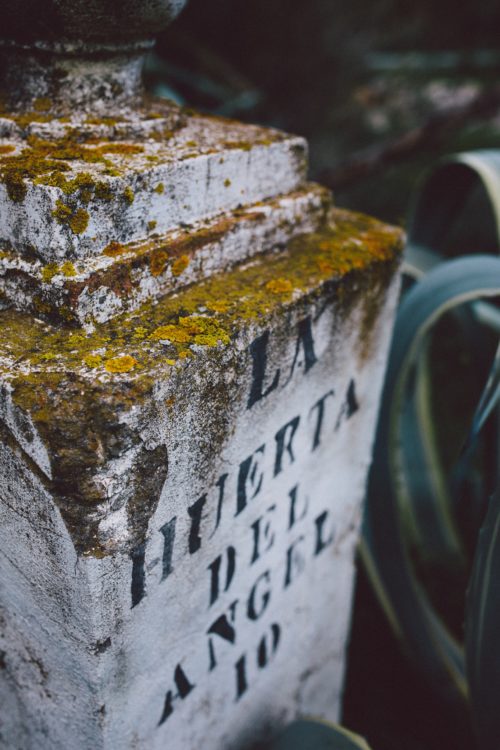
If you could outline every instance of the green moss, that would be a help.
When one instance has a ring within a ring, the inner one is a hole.
[[[47,112],[51,110],[52,104],[51,100],[47,97],[39,97],[33,102],[33,107],[36,112]]]
[[[81,234],[86,230],[89,222],[89,214],[85,209],[81,208],[74,209],[58,199],[56,202],[56,209],[51,213],[58,223],[68,226],[74,234]]]
[[[6,152],[0,152],[0,178],[6,185],[9,197],[16,202],[24,200],[27,189],[25,181],[30,179],[37,183],[57,187],[67,196],[82,190],[84,200],[90,200],[90,191],[94,191],[96,199],[111,200],[113,195],[108,184],[104,182],[95,182],[89,174],[84,172],[69,178],[65,175],[72,169],[72,163],[79,162],[86,164],[100,164],[107,174],[116,176],[120,173],[106,155],[129,156],[144,152],[144,147],[136,144],[116,143],[81,144],[78,132],[70,131],[64,138],[52,141],[48,141],[31,136],[27,140],[27,147],[18,154],[10,155]]]
[[[103,254],[109,257],[116,257],[126,252],[127,250],[126,246],[125,246],[120,243],[116,241],[112,241],[103,249]]]
[[[85,119],[85,123],[98,125],[112,126],[125,121],[123,117],[102,117],[89,116]]]
[[[130,205],[134,202],[135,198],[135,195],[133,189],[129,186],[127,186],[123,192],[123,197],[128,204]]]
[[[175,276],[179,276],[185,271],[188,266],[190,262],[190,257],[186,255],[182,255],[176,259],[172,265],[172,274]]]
[[[152,253],[150,259],[150,271],[153,276],[158,276],[162,274],[165,270],[168,262],[169,256],[168,252],[164,248],[159,248]]]
[[[68,223],[70,228],[74,234],[78,235],[83,233],[87,229],[89,221],[89,215],[87,211],[82,208],[78,208],[71,217]]]
[[[106,201],[110,201],[114,198],[113,192],[111,187],[108,183],[103,181],[95,182],[94,188],[95,192],[95,198],[101,200]]]
[[[58,223],[65,225],[69,224],[69,221],[71,217],[73,212],[71,207],[65,204],[59,199],[56,202],[56,208],[52,211],[52,215]]]

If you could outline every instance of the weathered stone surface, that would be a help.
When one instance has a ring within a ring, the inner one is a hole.
[[[29,123],[27,138],[8,138],[0,143],[0,242],[21,256],[36,257],[47,263],[81,260],[101,255],[110,242],[144,241],[153,231],[162,234],[179,226],[210,218],[222,213],[296,190],[304,181],[307,169],[306,141],[273,130],[200,116],[190,116],[183,126],[158,138],[146,137],[127,142],[86,139],[85,135],[64,123],[65,136],[57,137],[59,123],[50,117],[46,131]],[[17,125],[13,115],[9,121]]]
[[[237,211],[218,215],[215,219],[199,222],[159,236],[153,229],[150,240],[124,245],[115,241],[110,243],[101,255],[81,262],[55,264],[21,258],[15,251],[4,252],[0,275],[0,289],[6,302],[20,310],[29,310],[50,320],[85,325],[104,322],[118,313],[136,309],[145,302],[231,267],[260,253],[280,250],[295,236],[320,229],[324,225],[331,206],[330,192],[316,185],[308,184],[300,189],[284,196],[243,207]]]
[[[2,456],[0,472],[1,662],[0,676],[1,744],[19,750],[38,747],[125,750],[243,749],[300,713],[338,717],[353,578],[353,557],[387,347],[398,293],[397,270],[401,233],[367,218],[335,210],[317,231],[291,238],[282,249],[238,259],[233,269],[218,272],[88,331],[66,329],[9,309],[0,314],[3,335],[0,345]]]

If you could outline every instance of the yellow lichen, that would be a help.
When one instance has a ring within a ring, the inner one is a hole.
[[[339,304],[348,306],[369,296],[382,304],[386,282],[393,273],[402,244],[402,232],[368,218],[336,209],[333,215],[334,224],[316,233],[297,237],[288,244],[285,252],[275,253],[182,288],[177,294],[169,294],[137,311],[121,315],[77,338],[62,326],[54,326],[13,310],[1,311],[2,336],[0,340],[0,355],[12,362],[13,372],[18,369],[17,360],[30,366],[32,377],[28,384],[23,373],[18,376],[26,386],[16,397],[27,407],[36,409],[49,379],[53,378],[63,388],[73,374],[93,378],[83,359],[100,351],[106,351],[103,362],[117,359],[121,368],[125,355],[138,364],[131,369],[130,382],[149,391],[158,374],[154,369],[174,370],[187,355],[180,352],[191,352],[191,356],[200,356],[202,351],[213,352],[214,363],[232,338],[248,328],[248,321],[255,322],[259,328],[268,327],[273,316],[280,307],[307,304],[319,299],[328,283],[328,295],[334,293]],[[271,292],[266,285],[279,278],[290,282],[298,299]],[[34,299],[37,311],[51,313],[51,309],[43,298]],[[57,359],[53,361],[43,355],[57,352]]]
[[[154,187],[154,192],[155,192],[160,195],[164,193],[164,184],[161,182]]]
[[[102,356],[98,354],[91,354],[84,356],[83,361],[86,366],[92,369],[98,368],[102,363]]]
[[[41,273],[42,281],[45,283],[50,283],[54,277],[59,273],[59,266],[55,263],[49,263],[42,268]]]
[[[107,372],[112,373],[125,373],[129,372],[135,368],[138,364],[137,360],[133,357],[129,355],[125,355],[117,357],[109,359],[105,362],[104,366]]]
[[[182,255],[173,262],[172,267],[172,274],[177,277],[177,276],[181,275],[188,266],[190,262],[190,258],[186,255]]]
[[[151,334],[150,338],[154,340],[166,340],[176,344],[193,344],[212,347],[217,346],[219,342],[225,344],[229,343],[230,338],[228,333],[216,319],[202,316],[184,316],[179,318],[177,324],[169,324],[158,328]]]
[[[223,313],[227,312],[229,308],[228,302],[223,300],[217,299],[207,303],[207,309],[208,309],[214,312]]]
[[[10,199],[17,202],[23,201],[27,190],[26,180],[31,179],[38,183],[59,187],[66,194],[70,194],[81,188],[85,192],[83,196],[89,199],[91,189],[95,189],[97,198],[108,201],[113,197],[110,188],[104,183],[92,184],[92,178],[85,173],[67,181],[62,174],[72,169],[72,162],[80,162],[101,165],[105,173],[111,175],[119,175],[119,171],[106,156],[110,154],[123,155],[132,155],[144,152],[144,147],[136,144],[116,143],[86,144],[80,143],[81,133],[70,128],[65,138],[49,141],[29,135],[26,141],[27,145],[19,154],[5,155],[7,152],[0,153],[0,179],[5,183]],[[48,116],[33,113],[14,118],[17,122],[22,118],[29,120],[25,123],[18,122],[22,126],[34,121],[46,121]]]
[[[228,178],[224,180],[224,185],[226,188],[230,187],[232,183],[230,179]]]
[[[65,261],[61,266],[60,271],[65,277],[74,277],[78,274],[73,263],[69,261]]]
[[[187,343],[191,340],[191,336],[189,332],[173,324],[169,324],[158,327],[149,337],[154,340],[167,340],[173,343]]]
[[[318,258],[317,262],[318,264],[319,270],[323,273],[327,274],[332,272],[333,270],[333,266],[331,262],[323,258]]]
[[[148,228],[149,231],[153,231],[155,228],[156,230],[157,222],[158,221],[152,220],[147,222],[149,223],[147,224]]]
[[[0,155],[11,153],[15,150],[15,146],[8,144],[3,144],[1,145],[0,146]]]

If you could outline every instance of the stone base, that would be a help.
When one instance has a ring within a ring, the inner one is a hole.
[[[161,236],[154,232],[147,241],[124,244],[112,241],[100,256],[78,263],[45,264],[37,260],[28,261],[12,251],[3,253],[3,262],[0,271],[0,289],[4,305],[31,312],[50,321],[83,326],[105,322],[119,313],[138,309],[142,304],[231,267],[258,254],[279,251],[295,236],[320,229],[325,223],[332,203],[329,191],[316,185],[307,185],[286,195],[260,202],[217,217],[175,230]]]
[[[353,558],[387,350],[398,293],[397,271],[401,232],[366,218],[335,210],[322,230],[296,237],[270,255],[256,255],[224,273],[211,275],[134,311],[85,332],[67,330],[10,309],[0,313],[0,416],[2,424],[0,471],[0,706],[0,746],[19,750],[78,748],[82,750],[242,750],[302,713],[335,719],[338,715],[353,582]]]

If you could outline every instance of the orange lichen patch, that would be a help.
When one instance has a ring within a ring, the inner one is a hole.
[[[126,252],[127,252],[127,247],[117,241],[112,241],[103,249],[103,255],[110,257],[116,257]]]
[[[274,294],[288,294],[292,292],[293,288],[291,281],[285,278],[281,277],[276,279],[270,280],[266,285],[267,290]]]
[[[153,252],[150,259],[150,271],[153,276],[159,276],[164,272],[167,265],[168,260],[169,256],[167,252],[163,249],[158,249]]]
[[[185,271],[188,266],[190,262],[190,258],[186,255],[182,255],[175,260],[172,266],[172,274],[176,277],[180,275]]]
[[[104,366],[107,372],[112,373],[125,373],[129,372],[135,368],[138,364],[137,360],[133,356],[128,355],[121,356],[109,359],[105,362]]]
[[[334,268],[331,262],[323,258],[319,258],[318,257],[317,262],[320,272],[326,274],[331,273],[334,269]]]
[[[5,154],[11,153],[15,150],[15,146],[14,146],[10,144],[3,144],[1,145],[0,146],[0,155]]]

